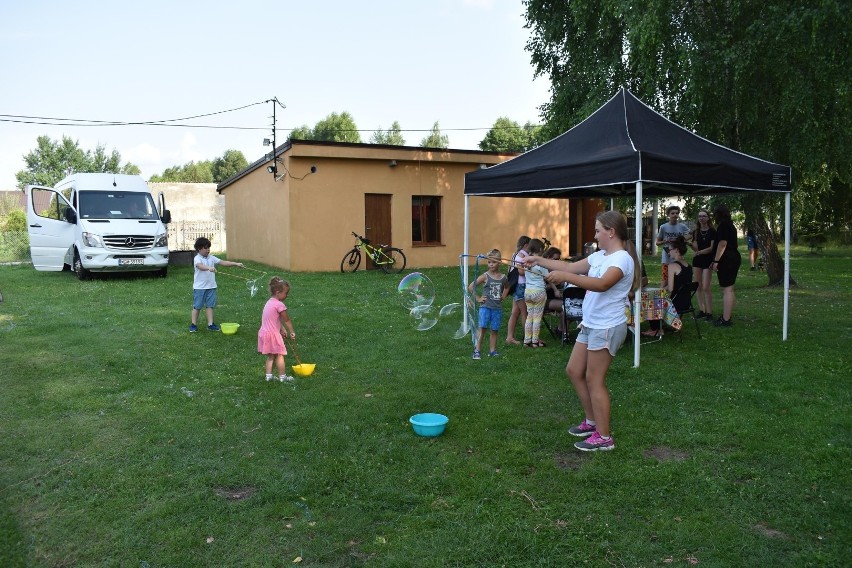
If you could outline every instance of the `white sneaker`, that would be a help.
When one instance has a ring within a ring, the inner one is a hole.
[[[293,376],[289,376],[285,374],[280,376],[279,379],[280,382],[292,382],[295,380]]]
[[[273,379],[273,375],[271,374],[267,374],[265,377],[266,381],[272,381]]]

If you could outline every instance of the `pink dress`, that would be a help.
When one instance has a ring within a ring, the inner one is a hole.
[[[273,297],[267,301],[262,313],[262,321],[260,329],[258,333],[258,352],[265,355],[286,355],[287,351],[281,334],[282,326],[280,318],[280,314],[287,309],[283,302]]]

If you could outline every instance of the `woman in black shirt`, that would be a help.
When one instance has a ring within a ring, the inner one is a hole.
[[[700,209],[698,213],[698,220],[693,235],[691,246],[694,251],[693,264],[695,279],[699,285],[696,295],[698,302],[699,310],[697,317],[712,321],[713,306],[711,285],[712,281],[712,272],[710,268],[715,250],[717,238],[716,230],[710,221],[710,213],[705,209]]]
[[[717,272],[718,281],[723,294],[723,315],[713,323],[717,326],[728,327],[732,325],[732,314],[735,304],[734,284],[742,261],[741,256],[737,249],[737,233],[732,221],[729,209],[723,203],[714,208],[714,215],[717,226],[717,243],[714,258],[710,267]]]

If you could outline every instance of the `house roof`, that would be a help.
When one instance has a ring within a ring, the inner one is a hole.
[[[279,157],[285,154],[324,157],[361,157],[371,159],[394,159],[398,160],[415,159],[438,161],[455,161],[476,162],[486,156],[489,163],[498,163],[517,154],[510,152],[500,152],[459,149],[429,148],[418,146],[406,146],[363,143],[354,143],[291,139],[276,148],[274,156]],[[262,167],[266,167],[272,161],[272,151],[254,162],[243,170],[217,184],[217,192],[220,192],[237,181]],[[322,148],[326,148],[328,152],[322,153]],[[427,157],[422,156],[426,153]]]
[[[26,195],[24,191],[19,189],[13,190],[0,190],[0,199],[4,200],[8,199],[17,201],[21,208],[26,208]]]

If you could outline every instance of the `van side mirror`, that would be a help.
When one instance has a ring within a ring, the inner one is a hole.
[[[166,208],[161,216],[161,220],[163,224],[169,224],[171,221],[171,216],[170,211]]]
[[[77,215],[73,208],[67,207],[64,211],[64,217],[67,222],[72,224],[76,224],[77,220]]]

